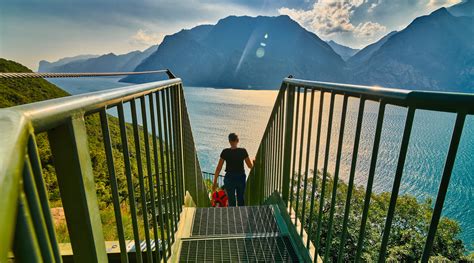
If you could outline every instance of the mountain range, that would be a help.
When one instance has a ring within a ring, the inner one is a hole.
[[[329,45],[314,34],[304,29],[297,23],[287,16],[269,17],[241,17],[231,16],[220,20],[215,26],[203,26],[181,31],[164,39],[156,52],[142,62],[135,70],[140,71],[151,70],[161,68],[169,68],[177,75],[182,77],[184,82],[189,85],[240,88],[256,88],[261,89],[278,87],[284,77],[293,74],[299,77],[327,81],[339,81],[344,78],[343,70],[344,66],[344,61]],[[159,79],[159,75],[151,75],[141,76],[135,75],[124,78],[125,82],[141,83]]]
[[[359,64],[349,65],[352,76],[352,82],[358,84],[415,89],[449,91],[474,92],[474,17],[462,16],[454,16],[445,8],[441,8],[428,15],[417,18],[402,31],[393,34],[386,39],[382,39],[383,43],[366,61]],[[349,60],[356,59],[358,54]]]
[[[325,81],[414,89],[474,92],[474,0],[468,0],[448,8],[441,8],[428,15],[417,18],[403,30],[391,32],[376,42],[360,50],[353,49],[331,41],[326,42],[304,28],[287,16],[267,17],[232,16],[219,20],[216,25],[203,25],[181,31],[165,37],[161,44],[140,53],[133,52],[118,56],[110,54],[84,60],[82,59],[53,67],[51,71],[77,72],[82,71],[142,71],[169,68],[183,80],[186,85],[214,87],[269,89],[276,89],[280,84],[282,79],[290,74],[298,78]],[[122,82],[140,83],[163,79],[161,75],[134,75],[123,78]]]
[[[69,63],[79,61],[84,61],[88,59],[93,58],[99,57],[99,55],[77,55],[79,56],[67,57],[63,58],[53,62],[50,62],[45,60],[41,60],[39,63],[38,72],[54,72],[57,70],[56,67],[62,66]]]
[[[143,51],[133,51],[125,54],[119,55],[112,53],[101,55],[88,55],[78,56],[61,59],[55,62],[40,61],[38,72],[109,72],[128,71],[132,71],[147,57],[157,50],[158,45],[154,45]]]

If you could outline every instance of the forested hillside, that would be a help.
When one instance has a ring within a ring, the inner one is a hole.
[[[115,225],[113,215],[112,199],[106,160],[99,117],[96,113],[95,115],[86,117],[86,125],[88,132],[88,138],[90,154],[93,168],[99,204],[104,225],[108,225],[111,227],[104,227],[104,233],[107,240],[116,240]],[[66,96],[70,95],[58,87],[43,79],[0,79],[0,108],[8,107]],[[109,125],[112,143],[115,167],[119,186],[119,193],[123,202],[122,209],[123,211],[126,237],[132,238],[131,223],[127,215],[127,192],[126,181],[124,173],[124,165],[122,149],[122,145],[120,139],[120,131],[117,118],[109,116]],[[36,138],[43,168],[43,175],[49,195],[50,207],[61,207],[60,194],[57,183],[55,171],[53,164],[54,162],[49,145],[47,134],[41,132]],[[32,71],[16,62],[0,58],[0,72],[30,72]],[[65,223],[56,225],[59,242],[68,242],[68,237]],[[127,125],[128,142],[131,155],[134,155],[135,144],[133,139],[133,131],[131,125]],[[137,169],[135,158],[131,158],[132,172],[134,176],[134,185],[138,186]],[[140,143],[141,149],[141,154],[145,151],[143,139]],[[140,131],[143,134],[142,128]]]

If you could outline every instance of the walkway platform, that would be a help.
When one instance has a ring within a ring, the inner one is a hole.
[[[223,208],[185,208],[182,214],[179,228],[177,234],[177,241],[173,248],[172,262],[299,262],[303,262],[303,258],[298,252],[296,242],[291,236],[279,207],[275,205],[260,206],[233,207]]]

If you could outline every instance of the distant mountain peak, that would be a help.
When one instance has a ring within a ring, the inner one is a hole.
[[[429,15],[418,17],[403,30],[391,36],[370,55],[363,63],[353,64],[354,80],[357,84],[376,85],[391,87],[397,87],[409,89],[463,91],[471,91],[474,87],[474,78],[471,71],[474,67],[472,37],[474,33],[474,17],[454,16],[445,8],[440,8]],[[353,57],[355,59],[361,53],[364,49]]]
[[[105,57],[113,57],[118,56],[112,52],[111,52],[109,53],[108,53],[102,56]]]
[[[330,41],[326,41],[333,50],[339,55],[340,55],[343,60],[346,61],[351,57],[356,54],[359,50],[360,49],[354,49],[350,47],[342,45],[332,40],[328,40]]]
[[[450,16],[448,17],[452,16],[449,11],[444,7],[442,7],[434,11],[429,15],[433,17],[446,16]]]
[[[186,31],[182,31],[171,36],[166,36],[157,51],[139,65],[135,70],[140,71],[161,68],[169,68],[188,85],[222,87],[272,89],[279,86],[281,79],[291,74],[301,78],[316,79],[327,81],[342,81],[345,76],[342,72],[344,65],[344,61],[329,45],[314,34],[306,30],[288,16],[230,16],[220,19],[217,23],[201,34],[196,33],[197,27]],[[161,76],[129,76],[123,79],[124,82],[142,83],[149,81],[158,80]]]

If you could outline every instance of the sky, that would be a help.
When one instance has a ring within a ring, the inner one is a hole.
[[[17,61],[36,71],[40,60],[54,61],[64,57],[85,54],[106,54],[111,52],[121,54],[136,50],[143,50],[162,41],[164,36],[175,33],[184,28],[190,28],[202,24],[215,24],[219,19],[232,15],[267,16],[288,15],[308,30],[315,33],[324,40],[331,40],[355,48],[361,48],[372,43],[391,31],[404,29],[415,17],[428,14],[441,7],[456,4],[461,0],[273,0],[189,0],[183,1],[173,0],[27,0],[0,0],[0,57]]]

